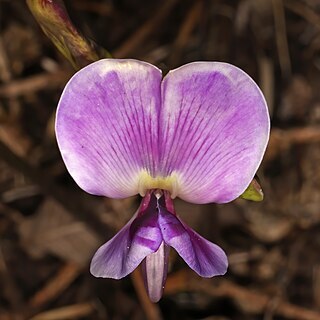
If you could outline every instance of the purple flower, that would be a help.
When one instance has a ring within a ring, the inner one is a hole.
[[[214,62],[194,62],[171,71],[163,78],[160,69],[147,63],[134,60],[105,59],[94,63],[77,72],[66,86],[59,103],[56,124],[57,141],[64,161],[71,175],[79,186],[89,193],[114,198],[123,198],[139,194],[143,197],[140,207],[130,221],[110,240],[98,249],[91,263],[91,272],[94,276],[118,279],[125,277],[142,263],[147,291],[152,302],[160,299],[166,278],[169,248],[173,247],[191,268],[202,277],[209,277],[226,274],[227,266],[227,257],[221,248],[203,238],[181,221],[175,212],[172,199],[178,197],[191,203],[225,203],[234,200],[244,192],[253,178],[265,151],[269,135],[269,118],[265,100],[259,88],[248,75],[236,67],[226,63]]]

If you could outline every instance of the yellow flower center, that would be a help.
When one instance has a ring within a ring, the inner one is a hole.
[[[164,177],[159,176],[155,177],[153,177],[145,170],[141,171],[138,178],[139,180],[138,187],[140,196],[145,196],[146,192],[151,189],[157,189],[166,190],[170,192],[171,198],[175,198],[177,196],[179,187],[179,179],[180,181],[178,174],[175,172],[171,172],[170,176]]]

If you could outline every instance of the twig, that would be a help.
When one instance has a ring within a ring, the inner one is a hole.
[[[195,274],[185,270],[173,275],[169,276],[165,290],[165,294],[171,294],[183,291],[199,291],[205,293],[214,298],[230,298],[234,300],[239,304],[249,308],[245,311],[255,314],[262,314],[268,306],[269,303],[272,299],[272,297],[265,294],[242,287],[227,280],[222,280],[215,278],[212,282],[206,279],[202,279],[195,275]],[[274,311],[277,315],[294,320],[320,320],[320,313],[282,301],[279,302]]]
[[[320,142],[320,127],[306,127],[304,128],[293,128],[288,130],[274,129],[272,134],[274,137],[279,136],[280,136],[292,144],[294,143],[298,144],[303,143],[307,143]]]
[[[170,58],[170,64],[171,66],[175,66],[179,60],[184,47],[185,47],[188,41],[190,36],[196,25],[199,21],[200,16],[203,9],[203,1],[199,0],[194,3],[194,4],[189,11],[186,17],[181,26],[177,37],[173,45],[172,52],[172,54]]]
[[[71,73],[65,70],[60,70],[53,73],[49,73],[47,72],[26,78],[27,79],[13,81],[0,87],[0,96],[8,98],[16,97],[27,94],[32,92],[36,92],[44,89],[53,88],[59,87],[65,83],[71,75]]]
[[[72,263],[67,263],[59,270],[58,274],[54,277],[30,299],[29,303],[30,307],[34,308],[38,308],[44,305],[49,302],[55,298],[60,294],[77,278],[81,271],[78,266]]]
[[[0,276],[2,291],[4,295],[8,300],[10,306],[13,310],[12,313],[16,320],[22,320],[23,310],[23,298],[20,289],[14,280],[15,280],[11,273],[10,269],[8,269],[3,252],[1,245],[0,247]]]
[[[14,96],[13,97],[9,97],[8,102],[9,107],[7,116],[5,116],[6,120],[0,128],[0,135],[1,139],[5,140],[9,144],[10,144],[13,150],[17,151],[18,154],[22,155],[27,153],[29,148],[32,144],[31,140],[25,135],[21,127],[12,125],[20,116],[22,108],[18,97]],[[9,65],[9,58],[6,51],[1,38],[0,39],[0,78],[3,82],[5,86],[10,86],[10,82],[14,79]],[[17,143],[18,140],[21,143]]]
[[[269,143],[265,157],[266,162],[271,160],[280,153],[288,149],[291,145],[295,144],[316,143],[320,142],[320,127],[306,127],[304,128],[294,128],[286,130],[276,128],[272,129]]]
[[[37,195],[41,193],[41,191],[39,187],[35,185],[25,185],[27,186],[16,187],[7,191],[3,192],[0,198],[4,203],[12,202],[20,199],[23,198],[31,197]],[[1,205],[0,203],[0,207],[1,209]]]
[[[286,0],[284,4],[287,9],[302,17],[307,21],[315,26],[319,29],[320,29],[320,15],[310,8],[303,3],[297,2],[287,1]]]
[[[87,316],[91,314],[95,311],[95,306],[91,303],[90,302],[86,303],[76,304],[51,310],[44,312],[41,313],[31,318],[30,320],[61,320],[70,319],[68,320],[80,318]]]
[[[152,303],[147,295],[146,291],[144,287],[143,280],[140,271],[138,267],[131,275],[131,279],[133,283],[134,287],[139,299],[146,316],[148,320],[162,320],[162,318],[159,307],[155,304]]]
[[[253,313],[261,313],[265,310],[269,303],[272,298],[268,296],[258,292],[249,290],[240,286],[236,285],[231,282],[227,281],[222,281],[217,287],[213,286],[208,286],[202,281],[198,281],[194,284],[195,288],[215,297],[228,297],[232,298],[241,303],[248,303],[249,300],[251,305],[255,307],[251,309]],[[320,313],[313,311],[285,302],[279,302],[279,303],[274,311],[276,315],[279,315],[289,319],[304,320],[320,320]]]
[[[273,14],[274,14],[275,32],[276,40],[278,52],[279,61],[283,77],[288,77],[291,73],[291,64],[289,51],[287,37],[286,29],[285,14],[282,0],[272,0]]]
[[[5,52],[2,40],[0,37],[0,79],[4,82],[6,83],[10,81],[12,77],[11,72],[8,65],[8,58]]]
[[[268,58],[265,56],[259,56],[258,59],[258,63],[260,78],[260,84],[262,91],[265,95],[270,115],[272,118],[274,106],[274,69],[272,60]]]
[[[112,4],[108,3],[102,3],[95,1],[89,1],[87,2],[75,2],[73,6],[78,10],[80,10],[90,12],[104,16],[109,16],[111,15],[113,11],[113,7]]]
[[[178,1],[179,0],[168,0],[161,4],[161,8],[159,8],[158,12],[154,15],[146,22],[128,39],[117,49],[111,54],[117,58],[123,58],[131,55],[135,50],[137,48],[146,40],[159,25],[168,15],[171,10]]]

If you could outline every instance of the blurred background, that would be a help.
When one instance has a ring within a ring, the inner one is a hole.
[[[184,221],[208,239],[220,245],[228,253],[230,264],[227,276],[210,279],[199,279],[173,251],[170,258],[169,275],[163,299],[156,305],[150,303],[145,295],[140,273],[136,272],[121,281],[93,278],[88,270],[91,257],[97,248],[125,224],[140,203],[138,197],[120,201],[90,196],[81,191],[67,173],[57,148],[54,133],[54,119],[57,102],[65,84],[74,72],[72,66],[56,49],[42,31],[23,0],[0,0],[0,289],[0,320],[119,319],[153,320],[188,319],[224,320],[282,319],[320,320],[320,4],[319,0],[197,0],[164,0],[160,1],[136,0],[66,0],[65,4],[73,22],[86,36],[107,49],[117,58],[135,58],[151,62],[166,71],[189,62],[200,60],[223,61],[237,65],[253,77],[262,89],[268,102],[272,123],[270,143],[258,174],[265,194],[265,201],[256,203],[239,199],[227,205],[192,205],[176,200],[176,209]]]

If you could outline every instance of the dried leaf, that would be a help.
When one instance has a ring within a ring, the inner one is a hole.
[[[23,245],[29,253],[34,256],[40,256],[48,252],[56,255],[64,260],[73,262],[80,266],[87,266],[88,262],[97,248],[101,243],[100,239],[88,229],[84,223],[77,221],[63,208],[56,202],[52,200],[46,200],[38,210],[38,212],[20,225],[19,231]]]

